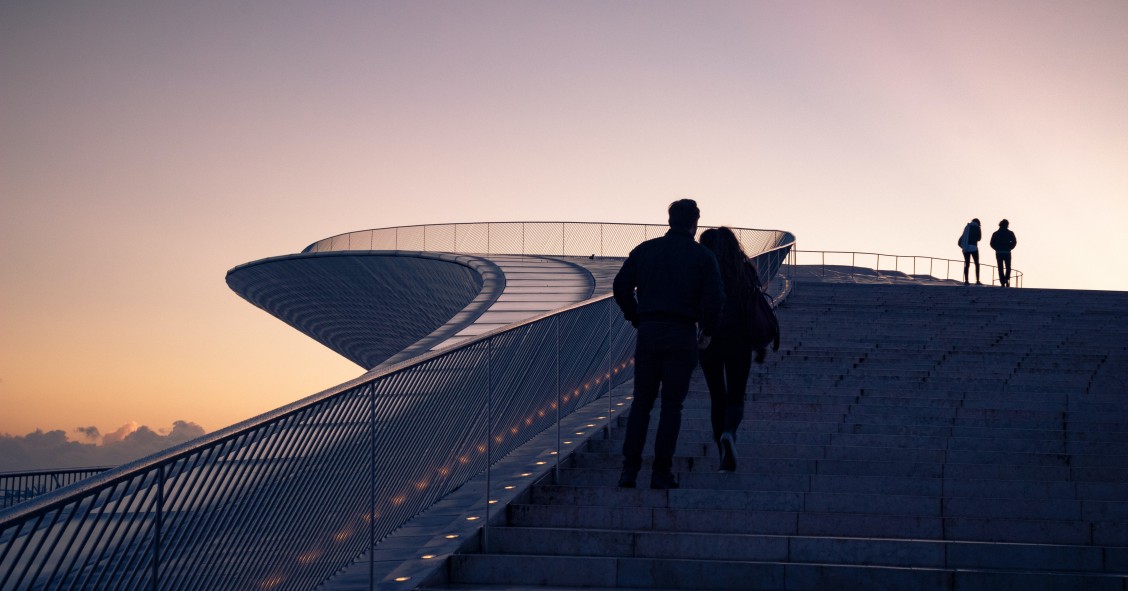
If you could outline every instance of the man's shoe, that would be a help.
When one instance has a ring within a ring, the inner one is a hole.
[[[731,433],[726,432],[721,435],[719,444],[720,452],[720,472],[736,472],[736,457],[735,442]]]
[[[636,484],[637,474],[624,471],[620,476],[617,487],[621,488],[636,488]]]
[[[665,473],[653,472],[651,479],[651,489],[678,489],[681,485],[672,473]]]

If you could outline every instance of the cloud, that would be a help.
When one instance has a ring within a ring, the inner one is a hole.
[[[113,432],[109,433],[104,436],[102,442],[107,445],[122,442],[127,437],[143,426],[134,421],[129,422]]]
[[[100,431],[95,427],[77,427],[75,433],[87,442],[71,440],[67,433],[61,430],[43,431],[38,429],[23,436],[0,434],[0,471],[38,470],[104,466],[114,466],[147,456],[167,448],[202,436],[207,432],[198,424],[186,421],[175,421],[171,428],[158,431],[132,421],[114,431],[100,437]]]

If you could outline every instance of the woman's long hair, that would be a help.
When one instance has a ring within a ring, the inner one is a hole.
[[[726,286],[730,285],[736,287],[738,293],[745,294],[750,293],[760,288],[758,275],[755,268],[750,262],[734,233],[730,228],[722,226],[717,228],[704,231],[700,238],[701,244],[713,252],[718,262],[723,280]],[[747,269],[751,269],[751,277]],[[755,281],[756,285],[751,284]]]

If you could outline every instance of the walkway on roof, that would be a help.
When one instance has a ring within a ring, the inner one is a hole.
[[[501,294],[492,306],[454,336],[435,346],[434,350],[443,349],[494,330],[610,292],[611,280],[622,264],[623,259],[615,258],[582,259],[524,255],[504,255],[496,254],[485,257],[502,269],[505,285]]]

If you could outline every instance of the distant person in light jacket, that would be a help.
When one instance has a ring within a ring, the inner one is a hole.
[[[999,222],[999,229],[992,234],[990,241],[990,246],[995,251],[997,264],[1000,275],[1000,283],[1002,287],[1009,287],[1009,279],[1011,272],[1011,251],[1017,246],[1017,240],[1015,234],[1009,230],[1009,221],[1004,219]]]
[[[974,259],[976,280],[976,285],[981,285],[980,278],[980,261],[977,243],[981,240],[982,236],[980,222],[979,218],[973,218],[965,227],[958,243],[961,248],[964,261],[964,268],[963,273],[966,286],[969,284],[969,269],[971,260]]]

